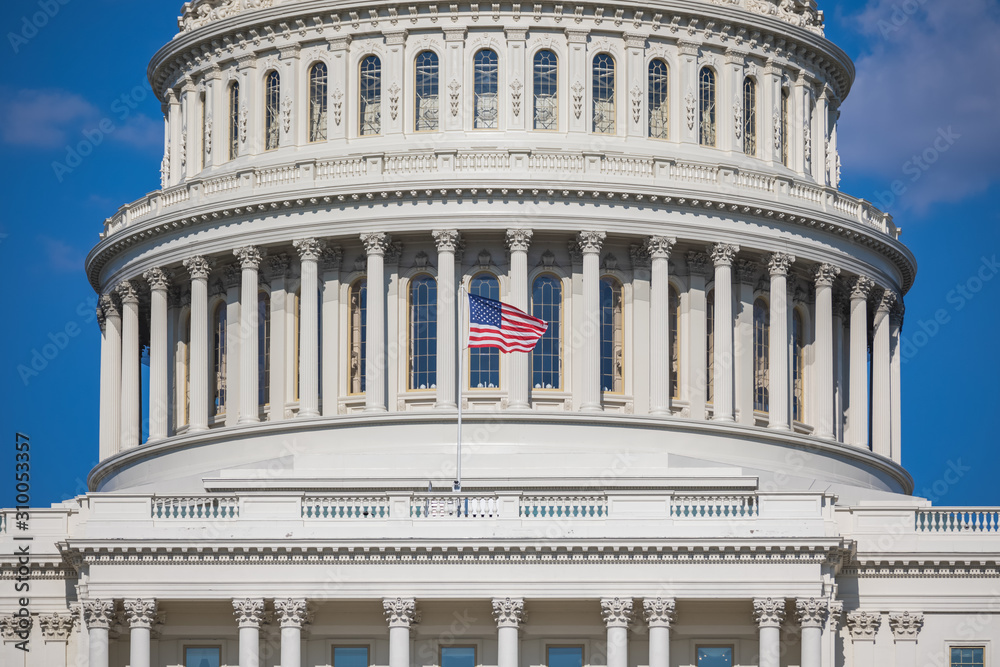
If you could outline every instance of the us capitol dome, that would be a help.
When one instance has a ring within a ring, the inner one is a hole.
[[[14,592],[0,596],[3,665],[58,667],[584,667],[851,667],[994,664],[999,626],[997,508],[939,508],[913,494],[913,480],[901,465],[900,330],[917,265],[891,216],[839,190],[838,118],[855,73],[848,55],[826,39],[815,0],[653,0],[649,3],[287,0],[196,0],[183,5],[178,34],[153,57],[147,73],[164,112],[162,187],[108,217],[85,268],[101,303],[100,462],[90,473],[88,494],[33,513],[32,607],[26,621]],[[550,323],[533,353],[466,348],[464,292],[503,301]],[[14,510],[4,510],[0,545],[15,554]],[[2,578],[14,581],[18,561],[5,554]],[[460,478],[456,437],[459,405],[463,414]]]

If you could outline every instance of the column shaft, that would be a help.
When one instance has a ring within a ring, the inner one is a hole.
[[[105,313],[105,338],[107,363],[106,398],[102,404],[105,428],[104,437],[101,448],[102,460],[119,452],[121,439],[121,348],[122,324],[120,312],[111,295],[104,295],[101,300]]]
[[[605,232],[581,232],[577,238],[582,252],[583,309],[581,314],[583,319],[582,330],[583,335],[580,385],[581,411],[588,412],[598,412],[602,410],[601,395],[601,322],[600,295],[600,252],[605,236]]]
[[[745,425],[751,425],[755,423],[753,404],[754,398],[753,310],[754,298],[754,283],[758,274],[757,265],[742,259],[737,265],[739,304],[736,320],[734,344],[734,401],[738,422]]]
[[[651,626],[649,629],[649,652],[648,667],[670,667],[670,626]]]
[[[239,667],[259,667],[259,627],[239,627]]]
[[[286,272],[288,268],[288,261],[286,256],[273,256],[268,258],[268,273],[270,280],[270,340],[267,399],[269,406],[269,421],[277,421],[285,419],[285,408],[287,392],[286,375],[286,327],[288,296],[286,290]]]
[[[769,429],[789,430],[790,426],[789,414],[790,410],[789,373],[790,342],[788,328],[789,312],[788,308],[787,275],[790,264],[794,261],[794,257],[781,253],[776,253],[771,256],[769,264],[770,278],[770,311],[768,399],[769,415]]]
[[[89,660],[88,667],[109,667],[109,629],[106,627],[91,627],[88,632],[89,634]]]
[[[210,408],[210,419],[219,413],[220,408],[225,412],[225,426],[235,426],[240,422],[242,403],[242,342],[244,337],[242,303],[242,269],[236,264],[226,266],[225,355],[225,365],[221,368],[225,381],[222,387],[224,403],[220,406],[213,402]],[[216,379],[212,376],[212,392],[216,391]],[[214,341],[214,330],[217,325],[214,321],[210,325],[213,331],[212,336]]]
[[[203,257],[195,257],[184,262],[191,275],[191,295],[189,373],[190,380],[189,393],[189,432],[207,431],[208,425],[209,387],[209,376],[210,368],[208,356],[209,342],[207,281],[209,270],[208,262]]]
[[[151,630],[147,627],[132,627],[130,631],[130,667],[150,667],[150,640]]]
[[[896,463],[901,464],[901,338],[900,339],[902,314],[897,311],[891,315],[890,370],[891,416],[891,428],[892,458]]]
[[[367,250],[366,355],[366,412],[386,412],[386,392],[385,373],[386,363],[385,336],[385,291],[384,254],[389,242],[388,236],[383,233],[362,234],[362,240]]]
[[[240,314],[240,337],[239,424],[259,422],[258,329],[258,268],[262,258],[262,252],[252,245],[234,250],[234,254],[239,260],[241,271]]]
[[[457,230],[435,230],[433,234],[438,250],[437,321],[437,363],[436,382],[437,386],[436,407],[440,409],[456,409],[456,359],[465,341],[458,342],[456,303],[455,252],[459,240]],[[466,304],[461,304],[460,308],[466,308]]]
[[[822,662],[822,628],[818,626],[804,626],[801,630],[801,667],[823,667]]]
[[[532,236],[532,231],[525,229],[507,229],[506,238],[510,253],[510,290],[509,301],[512,306],[525,312],[529,312],[529,291],[527,275],[527,252]],[[509,409],[530,409],[529,397],[530,379],[530,355],[522,352],[509,355],[510,380],[508,390]]]
[[[864,448],[869,448],[868,363],[867,299],[874,282],[863,276],[855,280],[852,290],[850,306],[850,418],[849,425],[852,445]]]
[[[707,320],[708,322],[706,279],[704,273],[691,260],[691,256],[700,253],[688,253],[689,280],[688,299],[688,335],[682,358],[688,359],[687,379],[687,396],[690,408],[691,419],[706,419],[706,403],[709,399],[708,388],[710,380],[714,382],[714,378],[708,378]]]
[[[874,332],[872,352],[872,444],[874,452],[886,457],[892,457],[892,429],[891,358],[891,327],[890,312],[895,303],[895,293],[885,290],[876,309],[874,320]]]
[[[149,427],[149,441],[159,440],[168,437],[168,348],[168,303],[166,274],[161,270],[153,269],[146,272],[145,277],[151,288],[150,315]]]
[[[318,261],[323,249],[323,244],[315,239],[306,239],[294,242],[299,253],[301,264],[299,347],[299,417],[313,417],[319,415],[319,332],[318,313],[319,309],[318,292]]]
[[[510,626],[503,626],[498,628],[498,667],[518,667],[519,659],[519,640],[518,635],[519,631],[518,627]]]
[[[834,438],[834,344],[832,287],[839,270],[828,264],[822,264],[816,269],[815,294],[815,348],[816,380],[814,384],[816,393],[815,407],[816,413],[816,435],[821,438],[830,439]]]
[[[140,425],[141,410],[140,401],[140,381],[139,306],[138,295],[130,282],[124,282],[117,288],[122,301],[122,368],[121,391],[121,450],[138,447],[141,438]]]
[[[780,667],[780,628],[771,626],[759,628],[760,655],[759,662],[759,667]]]
[[[409,652],[410,646],[409,627],[402,627],[396,626],[389,629],[389,667],[410,667],[410,661]]]
[[[293,626],[283,626],[281,629],[280,652],[281,659],[280,663],[281,667],[301,667],[301,628]]]
[[[339,348],[340,332],[340,269],[342,253],[339,248],[331,248],[324,255],[323,270],[322,339],[322,416],[333,416],[338,414],[339,409],[340,365],[341,353]]]
[[[607,667],[628,667],[628,627],[609,626],[607,629]]]
[[[647,250],[651,259],[650,284],[650,321],[649,354],[650,376],[649,384],[650,404],[650,415],[670,415],[671,342],[670,337],[669,272],[669,254],[676,239],[664,237],[649,237],[646,242]]]
[[[714,414],[713,419],[717,421],[734,422],[733,340],[732,289],[732,263],[740,247],[727,244],[717,244],[713,249],[712,254],[715,270],[714,323]]]

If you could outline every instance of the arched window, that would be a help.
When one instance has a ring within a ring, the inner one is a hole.
[[[267,75],[265,85],[265,150],[272,150],[278,148],[280,140],[280,106],[281,102],[280,83],[280,76],[277,71],[272,71]]]
[[[328,122],[327,118],[328,110],[328,69],[326,63],[318,62],[311,67],[309,75],[309,109],[308,113],[309,129],[309,142],[316,142],[327,140]]]
[[[435,131],[439,129],[439,57],[434,51],[423,51],[416,56],[415,63],[415,131]]]
[[[606,53],[596,54],[593,60],[593,93],[592,97],[593,113],[593,133],[612,134],[616,133],[615,62],[611,55]]]
[[[710,67],[703,67],[700,72],[699,77],[699,144],[707,146],[716,146],[716,74]]]
[[[769,307],[765,300],[758,297],[753,304],[753,352],[754,374],[754,409],[765,412],[769,410],[769,320],[770,316]]]
[[[669,314],[670,376],[669,380],[671,398],[680,399],[679,379],[680,375],[680,351],[681,347],[679,334],[680,308],[680,302],[679,293],[672,284],[669,289]]]
[[[715,298],[714,289],[708,293],[706,300],[706,337],[707,385],[706,400],[710,403],[714,403],[714,366],[715,362],[714,355],[714,312]]]
[[[601,279],[600,288],[601,314],[601,387],[604,392],[624,393],[623,373],[624,369],[624,316],[622,284],[616,278],[608,276]]]
[[[423,390],[436,388],[437,294],[437,287],[435,279],[428,275],[422,275],[410,281],[409,292],[409,390]]]
[[[534,55],[533,70],[533,128],[537,130],[558,130],[558,63],[556,54],[550,50],[540,50]]]
[[[649,62],[648,73],[648,133],[651,138],[669,139],[669,70],[666,62],[661,59],[654,59]]]
[[[216,415],[226,414],[226,403],[227,337],[227,306],[225,302],[221,302],[215,307],[212,323],[213,345],[213,403]]]
[[[800,312],[796,308],[792,314],[792,370],[793,392],[793,421],[804,421],[804,337],[805,336],[803,318]]]
[[[781,92],[780,107],[780,127],[779,125],[780,135],[777,141],[780,143],[780,149],[781,161],[784,166],[789,166],[789,153],[788,148],[789,140],[789,92],[787,88],[783,88]]]
[[[498,129],[499,109],[498,93],[499,87],[499,63],[497,53],[489,49],[484,49],[477,52],[474,57],[474,122],[473,127],[479,129]]]
[[[532,315],[549,323],[546,333],[541,337],[532,353],[532,386],[536,389],[561,389],[561,351],[562,283],[556,276],[546,274],[535,279],[532,289]]]
[[[473,389],[498,389],[500,385],[500,351],[496,348],[470,348],[469,353],[469,387]],[[494,275],[487,273],[481,273],[472,278],[469,285],[469,293],[478,296],[495,300],[500,300],[500,288],[498,279]]]
[[[259,406],[266,406],[270,401],[270,338],[271,334],[270,307],[270,296],[261,290],[258,294],[258,400]],[[278,415],[279,419],[284,415]]]
[[[182,320],[178,334],[177,361],[180,366],[178,370],[178,389],[176,397],[176,426],[189,425],[190,406],[190,315],[186,314]]]
[[[745,77],[743,87],[743,121],[744,153],[751,156],[756,156],[757,152],[757,91],[756,82],[753,78]]]
[[[237,158],[239,153],[240,135],[239,127],[240,103],[239,83],[233,80],[228,89],[229,115],[229,160]]]
[[[381,133],[381,63],[379,57],[370,54],[361,61],[359,72],[359,111],[360,135],[377,135]]]
[[[366,278],[361,278],[351,285],[349,292],[349,307],[350,311],[349,328],[349,393],[354,394],[364,393],[366,389],[366,317],[367,283]]]

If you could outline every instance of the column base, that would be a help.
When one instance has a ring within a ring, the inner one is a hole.
[[[237,422],[238,425],[250,424],[255,423],[259,423],[260,421],[259,417],[255,416],[253,417],[241,417]]]
[[[366,413],[383,413],[387,412],[387,408],[384,406],[366,406],[363,412]]]
[[[730,415],[721,415],[719,416],[713,416],[712,421],[719,422],[730,423],[734,423],[735,421],[734,417]]]
[[[791,431],[790,426],[786,424],[768,424],[766,428],[772,430]]]
[[[530,410],[531,408],[530,404],[526,403],[523,404],[519,403],[510,403],[508,406],[508,410]]]
[[[449,403],[436,403],[434,407],[435,410],[450,411],[457,411],[457,405],[454,401]]]
[[[599,404],[586,404],[581,406],[580,411],[593,413],[598,412],[603,412],[603,406]]]
[[[315,411],[309,411],[305,412],[301,411],[297,413],[296,418],[317,417],[321,416],[319,410]]]

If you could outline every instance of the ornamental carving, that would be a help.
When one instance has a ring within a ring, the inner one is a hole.
[[[325,245],[323,241],[313,238],[293,240],[293,246],[298,253],[302,261],[318,261],[322,255]]]
[[[165,290],[169,288],[169,280],[170,276],[168,272],[158,267],[154,267],[143,273],[143,277],[149,285],[152,290]]]
[[[579,80],[572,85],[573,109],[575,118],[580,119],[582,114],[583,106],[583,94],[585,89],[583,85]]]
[[[164,156],[161,162],[160,174],[161,176],[161,189],[165,189],[168,187],[170,178],[170,160],[171,152],[169,142],[166,148]]]
[[[264,599],[259,599],[244,598],[242,599],[235,599],[232,601],[234,616],[237,621],[240,628],[258,628],[264,620]]]
[[[239,261],[241,269],[257,269],[259,266],[264,256],[264,251],[254,246],[248,246],[240,248],[234,249],[233,253]]]
[[[238,128],[239,140],[241,144],[246,144],[248,134],[249,112],[245,101],[239,113],[238,122]]]
[[[754,599],[753,604],[753,612],[754,620],[759,627],[780,627],[785,615],[785,600],[782,598],[765,598],[761,599]]]
[[[384,256],[390,244],[390,238],[387,234],[379,232],[361,234],[360,239],[365,248],[366,254],[370,256],[375,255]]]
[[[208,114],[205,119],[204,138],[204,149],[206,162],[210,161],[212,152],[213,132],[213,124],[212,115]]]
[[[874,640],[881,624],[882,619],[880,614],[857,610],[847,614],[847,625],[853,639],[856,640]]]
[[[224,19],[245,11],[255,9],[271,7],[274,0],[193,0],[184,5],[183,14],[178,19],[178,26],[181,31],[185,32],[199,28],[212,22]]]
[[[120,312],[111,294],[105,294],[100,296],[99,301],[99,308],[103,313],[106,318],[111,317],[120,317]]]
[[[694,251],[689,251],[686,256],[686,262],[689,273],[703,277],[707,276],[711,273],[710,264],[710,258],[708,254]]]
[[[116,291],[120,299],[123,304],[138,304],[139,300],[138,292],[133,284],[129,281],[124,281],[116,287]]]
[[[889,614],[889,623],[896,640],[916,640],[924,622],[924,616],[920,613],[903,612],[899,614]]]
[[[334,120],[336,126],[340,126],[342,121],[343,103],[343,91],[339,88],[334,90],[332,97],[333,101],[332,107]]]
[[[390,115],[391,119],[395,121],[398,116],[400,91],[400,87],[397,82],[394,81],[389,87],[389,101]]]
[[[687,125],[689,130],[693,131],[695,126],[696,113],[696,99],[693,91],[690,87],[685,97],[685,104]]]
[[[832,633],[836,633],[839,627],[844,607],[843,601],[838,600],[833,600],[829,602],[828,625]]]
[[[58,614],[55,613],[47,615],[41,614],[38,618],[43,638],[50,641],[68,641],[76,625],[77,617],[72,614]]]
[[[768,271],[771,276],[779,276],[783,275],[787,276],[791,265],[795,260],[795,256],[785,253],[778,252],[771,254],[768,258]]]
[[[307,604],[305,599],[289,599],[275,599],[274,604],[275,610],[278,616],[281,627],[300,628],[307,622]]]
[[[731,266],[736,256],[740,249],[738,245],[722,243],[717,243],[711,248],[710,255],[715,266]]]
[[[811,129],[808,123],[806,123],[804,129],[804,153],[806,162],[811,166],[812,152],[812,136]]]
[[[506,597],[508,598],[497,598],[492,600],[493,615],[497,623],[498,627],[518,627],[523,620],[524,616],[524,603],[523,599]]]
[[[676,244],[676,239],[672,237],[658,236],[651,236],[646,239],[645,248],[650,258],[655,259],[665,259],[669,258],[672,247]]]
[[[585,254],[590,253],[599,253],[606,237],[606,233],[598,231],[581,231],[578,235],[577,240],[580,251]]]
[[[630,246],[630,258],[633,269],[648,269],[650,265],[650,255],[646,245],[644,244],[634,244]]]
[[[457,117],[459,113],[459,93],[462,85],[456,79],[452,79],[448,87],[450,95],[449,97],[450,103],[450,109],[452,117]]]
[[[896,292],[886,289],[881,292],[876,308],[877,312],[886,313],[890,313],[893,309],[898,298]]]
[[[179,147],[180,167],[182,174],[185,172],[187,164],[187,127],[184,126],[181,133]]]
[[[858,299],[867,300],[875,285],[873,280],[865,276],[858,276],[851,282],[850,289],[851,300],[855,300]]]
[[[264,271],[267,277],[271,279],[279,277],[284,277],[289,269],[290,263],[288,255],[284,253],[279,254],[267,257]]]
[[[135,628],[151,628],[156,621],[157,607],[157,603],[155,599],[140,599],[125,600],[123,604],[126,618],[130,627]]]
[[[456,230],[433,230],[432,234],[439,252],[448,252],[455,253],[460,243],[460,233]]]
[[[390,627],[410,627],[415,621],[416,614],[415,605],[415,599],[402,597],[383,599],[383,610]]]
[[[629,598],[621,598],[615,597],[601,599],[602,618],[608,627],[628,627],[633,611],[633,600]]]
[[[287,134],[291,131],[293,100],[289,97],[285,97],[281,104],[281,108],[282,128],[284,133]]]
[[[527,252],[532,238],[533,232],[529,229],[508,229],[506,232],[506,242],[508,249],[512,252],[518,251]]]
[[[339,271],[342,264],[343,252],[341,246],[332,246],[324,249],[321,258],[322,267],[324,271]]]
[[[645,620],[649,627],[670,627],[674,621],[676,609],[676,601],[671,598],[647,598],[643,600],[643,612]]]
[[[825,599],[808,598],[796,600],[796,610],[799,622],[804,627],[822,627],[829,611],[829,602]]]
[[[773,143],[775,152],[780,154],[782,147],[782,127],[781,116],[776,108],[773,112]]]
[[[10,641],[29,638],[34,622],[34,617],[30,616],[20,617],[11,615],[0,616],[0,636],[3,640]]]
[[[816,286],[832,287],[840,273],[840,269],[832,264],[826,263],[822,263],[815,267],[814,272],[814,277]]]
[[[743,105],[738,101],[734,101],[733,106],[734,130],[737,141],[741,141],[743,133]]]
[[[710,0],[716,4],[731,5],[739,6],[748,11],[758,14],[771,16],[819,35],[824,35],[824,15],[822,11],[817,10],[815,0]]]
[[[84,618],[85,623],[88,629],[109,629],[115,621],[115,606],[113,601],[107,600],[96,599],[83,602]]]
[[[510,83],[512,98],[512,109],[514,117],[519,117],[521,109],[521,100],[523,85],[520,80],[516,79]]]
[[[642,107],[642,90],[638,85],[634,85],[631,91],[631,97],[633,121],[636,125],[640,122],[642,114],[641,115]]]
[[[750,260],[738,260],[735,264],[734,271],[737,281],[743,284],[754,284],[760,273],[760,266],[756,263]]]

